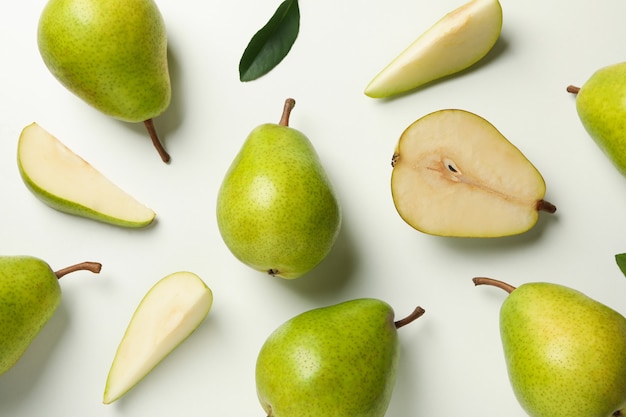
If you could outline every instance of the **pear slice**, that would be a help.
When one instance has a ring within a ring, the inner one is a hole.
[[[469,237],[495,237],[519,234],[532,228],[538,220],[538,211],[555,212],[556,207],[543,199],[546,192],[546,187],[543,177],[530,161],[491,124],[481,117],[463,110],[447,109],[431,113],[421,118],[409,126],[400,137],[392,161],[391,191],[395,207],[402,218],[415,229],[428,234],[444,236]]]
[[[420,36],[375,77],[365,89],[365,95],[374,98],[384,98],[403,93],[445,76],[453,74],[465,69],[479,61],[492,49],[500,35],[502,27],[502,9],[498,0],[472,0],[446,15]]]
[[[33,194],[46,204],[60,211],[124,227],[137,228],[146,226],[152,223],[156,215],[154,211],[141,203],[114,184],[102,174],[64,145],[55,137],[36,123],[32,123],[22,130],[18,144],[18,167],[23,181]]]
[[[182,271],[168,275],[156,283],[143,298],[132,317],[130,322],[117,350],[108,375],[104,392],[103,402],[108,405],[120,398],[139,382],[181,343],[202,323],[212,306],[213,296],[212,292],[198,276],[190,272]]]

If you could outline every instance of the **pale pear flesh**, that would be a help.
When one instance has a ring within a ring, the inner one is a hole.
[[[18,164],[20,173],[25,184],[41,201],[60,211],[120,226],[137,228],[149,225],[155,218],[155,212],[121,189],[42,127],[35,122],[22,129],[18,143]]]
[[[557,208],[543,199],[546,192],[546,186],[543,177],[530,161],[490,123],[481,117],[465,110],[447,109],[431,113],[421,118],[409,126],[400,137],[392,161],[391,191],[395,207],[402,218],[415,229],[431,235],[466,237],[500,237],[525,232],[537,223],[539,210],[553,212]]]
[[[461,71],[471,66],[483,58],[494,46],[500,35],[502,27],[502,9],[498,0],[472,0],[446,15],[414,41],[411,45],[390,62],[366,87],[365,94],[373,98],[384,98],[407,92],[430,82]]]
[[[107,378],[103,399],[104,404],[110,404],[124,395],[140,381],[179,345],[191,335],[207,316],[213,302],[213,293],[197,274],[185,271],[169,274],[156,283],[143,298],[132,317],[130,322],[117,350]]]

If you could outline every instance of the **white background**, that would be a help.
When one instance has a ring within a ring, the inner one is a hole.
[[[45,68],[36,45],[37,22],[45,0],[0,3],[0,192],[0,254],[26,254],[44,258],[55,270],[87,259],[103,263],[102,274],[77,273],[62,279],[63,303],[17,365],[0,378],[0,416],[264,416],[255,394],[254,367],[258,349],[272,330],[292,316],[309,309],[363,296],[379,297],[393,305],[398,316],[406,315],[418,304],[427,310],[422,318],[401,330],[401,363],[388,417],[463,415],[480,417],[525,416],[510,390],[499,339],[498,312],[506,294],[494,288],[475,288],[470,279],[480,274],[519,284],[529,281],[558,282],[580,290],[625,314],[626,280],[614,262],[614,254],[626,251],[626,182],[588,136],[576,116],[575,98],[564,91],[568,84],[582,84],[597,68],[624,60],[626,2],[619,0],[572,1],[502,0],[504,23],[502,35],[492,52],[474,68],[396,99],[377,101],[362,94],[367,83],[390,60],[442,16],[463,3],[457,0],[327,1],[301,0],[301,33],[288,57],[267,76],[246,84],[238,82],[237,64],[250,37],[267,21],[280,2],[275,0],[210,1],[162,0],[158,2],[168,28],[173,99],[169,110],[155,121],[173,162],[163,165],[141,126],[123,123],[98,113],[62,87]],[[487,118],[541,170],[547,184],[547,199],[559,207],[555,215],[542,214],[539,224],[525,235],[491,240],[437,238],[414,231],[397,215],[390,194],[391,155],[402,131],[417,118],[441,108],[463,108]],[[290,125],[306,133],[316,147],[336,190],[343,212],[343,229],[330,256],[310,274],[292,282],[266,276],[243,265],[230,254],[218,233],[215,216],[216,194],[225,172],[249,132],[258,124],[278,121],[285,97],[297,99]],[[22,184],[14,158],[20,129],[35,120],[107,176],[158,213],[158,223],[145,230],[128,230],[67,215],[43,206]],[[105,380],[116,348],[138,301],[157,280],[180,269],[199,274],[214,291],[214,306],[203,325],[133,390],[113,405],[101,404]]]

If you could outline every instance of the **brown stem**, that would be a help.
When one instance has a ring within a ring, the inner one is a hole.
[[[81,270],[85,270],[90,271],[97,274],[101,271],[102,266],[100,263],[87,261],[64,268],[54,272],[58,279],[70,273]]]
[[[571,85],[569,85],[566,89],[567,92],[574,94],[578,94],[579,90],[580,92],[580,87],[575,86]]]
[[[295,106],[295,100],[292,98],[287,98],[285,101],[281,118],[279,122],[279,125],[284,126],[289,126],[289,120],[291,112]]]
[[[490,278],[484,277],[476,277],[472,279],[476,286],[481,285],[489,285],[497,287],[502,289],[509,293],[509,294],[514,291],[516,287],[502,281]]]
[[[163,146],[159,138],[156,130],[154,124],[153,119],[144,120],[144,124],[149,134],[153,144],[159,154],[164,163],[169,163],[171,158]]]
[[[396,329],[398,329],[412,322],[423,315],[426,311],[421,307],[419,306],[415,308],[413,312],[406,317],[397,321],[394,322]]]
[[[537,204],[537,210],[540,211],[544,211],[550,213],[555,213],[557,209],[556,206],[549,202],[542,199],[543,200],[538,201]]]

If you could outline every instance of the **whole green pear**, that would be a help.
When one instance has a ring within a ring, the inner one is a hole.
[[[574,289],[553,283],[527,283],[516,288],[496,280],[485,278],[475,278],[474,283],[494,285],[504,289],[510,293],[500,309],[500,331],[510,381],[514,392],[520,404],[529,415],[535,417],[565,417],[578,416],[601,417],[622,416],[622,410],[626,405],[626,319],[618,312]]]
[[[580,87],[568,86],[567,91],[576,94],[576,107],[579,118],[587,132],[622,174],[626,176],[626,61],[601,68],[593,73],[589,79]]]
[[[89,270],[95,273],[100,272],[101,264],[92,262],[85,262],[54,272],[47,263],[38,258],[27,256],[0,256],[0,374],[4,373],[14,366],[46,323],[51,318],[61,301],[61,290],[57,280],[66,274],[79,270]]]
[[[341,226],[341,212],[330,181],[312,144],[303,133],[288,126],[290,112],[295,104],[294,99],[286,99],[283,115],[279,124],[268,123],[257,127],[250,134],[228,170],[219,190],[216,210],[219,229],[224,241],[233,254],[242,262],[257,270],[288,279],[300,277],[310,271],[324,259],[333,246]]]
[[[260,350],[256,364],[256,383],[258,398],[268,417],[382,417],[386,412],[394,386],[399,356],[397,329],[421,316],[425,311],[419,307],[404,319],[394,322],[394,310],[386,303],[378,299],[364,298],[310,310],[294,317],[277,328],[267,339]]]
[[[170,104],[171,90],[167,56],[167,38],[164,20],[154,0],[49,0],[42,12],[38,27],[38,47],[44,62],[53,75],[67,88],[83,100],[103,113],[126,122],[144,122],[162,159],[167,163],[170,158],[157,137],[152,119],[166,110]]]

